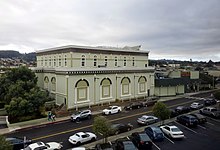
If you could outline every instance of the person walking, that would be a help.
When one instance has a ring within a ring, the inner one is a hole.
[[[48,121],[51,121],[52,119],[52,114],[50,110],[48,113]]]

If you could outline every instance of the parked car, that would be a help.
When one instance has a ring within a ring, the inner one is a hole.
[[[143,116],[137,119],[137,123],[140,125],[147,125],[152,124],[158,122],[159,119],[157,117],[153,116],[151,116],[143,115]]]
[[[204,105],[207,106],[215,105],[217,102],[215,99],[211,98],[208,98],[204,100]]]
[[[149,106],[153,106],[156,102],[157,104],[157,102],[159,99],[159,97],[150,97],[148,98],[144,101],[142,102],[143,106],[147,106],[145,107]]]
[[[91,119],[92,114],[91,111],[92,110],[82,110],[84,111],[79,111],[71,115],[71,120],[74,121],[78,122],[79,121],[85,119]]]
[[[62,148],[63,147],[60,143],[54,142],[50,142],[46,143],[42,142],[38,142],[36,143],[30,144],[29,146],[24,149],[25,150],[58,150]]]
[[[125,106],[124,109],[127,110],[138,109],[144,106],[143,105],[143,104],[139,102],[135,102],[131,103]]]
[[[111,126],[111,130],[110,135],[117,135],[117,134],[129,131],[133,128],[133,125],[129,124],[131,123],[126,124],[120,123],[118,124],[112,124]]]
[[[164,135],[160,128],[156,126],[148,126],[150,127],[146,127],[144,131],[145,131],[145,132],[151,139],[151,140],[155,141],[153,140],[158,141],[162,141],[164,139]]]
[[[179,106],[175,108],[175,111],[180,114],[186,113],[190,112],[190,107],[184,106]]]
[[[177,122],[178,122],[187,126],[197,126],[198,122],[198,119],[195,117],[191,115],[179,115],[181,116],[177,116]]]
[[[122,110],[120,106],[109,106],[109,107],[103,110],[103,114],[106,115],[118,113]]]
[[[152,148],[152,142],[149,136],[145,133],[141,133],[135,132],[136,133],[132,133],[131,136],[129,136],[130,139],[139,150],[148,150]]]
[[[216,109],[218,108],[212,107],[207,107],[200,109],[200,113],[204,115],[210,116],[214,118],[220,118],[220,111],[218,110]]]
[[[164,134],[171,138],[176,138],[174,139],[179,138],[184,138],[184,134],[183,133],[178,127],[174,126],[164,125],[165,126],[160,126],[160,128]]]
[[[72,150],[86,150],[86,148],[84,147],[76,147],[74,148],[70,149]]]
[[[72,143],[74,145],[79,145],[83,143],[91,141],[95,141],[97,137],[94,133],[88,132],[79,132],[69,137],[69,139],[68,139],[70,143]]]
[[[200,103],[196,102],[193,102],[190,106],[191,109],[199,109],[203,107],[204,105]]]
[[[178,112],[174,109],[169,109],[170,113],[170,118],[176,117],[176,116],[180,115],[180,112]]]
[[[198,119],[198,123],[201,124],[206,123],[204,122],[208,122],[207,121],[206,117],[198,113],[193,113],[188,115],[191,115],[197,118]]]
[[[109,143],[100,143],[96,144],[95,149],[96,150],[113,150],[113,148],[112,144],[108,142]]]
[[[5,141],[8,141],[12,147],[13,149],[14,150],[19,150],[24,148],[28,146],[28,145],[32,143],[32,140],[28,139],[21,138],[15,137],[10,137],[5,139],[7,140]]]
[[[118,150],[138,150],[136,146],[134,145],[132,141],[126,138],[122,138],[124,139],[117,139],[115,142],[115,149]]]

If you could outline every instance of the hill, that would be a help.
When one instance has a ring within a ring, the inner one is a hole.
[[[11,50],[1,50],[0,53],[0,58],[6,58],[17,59],[21,59],[25,61],[30,62],[36,61],[36,54],[35,52],[22,54],[17,51]]]

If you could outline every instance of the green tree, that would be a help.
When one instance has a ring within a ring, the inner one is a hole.
[[[111,124],[107,118],[103,116],[98,116],[94,118],[93,127],[93,131],[97,134],[99,134],[103,136],[103,139],[105,143],[106,143],[108,139],[107,139],[109,135],[109,134],[111,131]]]
[[[154,106],[152,111],[154,112],[152,113],[162,121],[162,124],[164,124],[164,120],[168,119],[170,116],[170,112],[166,105],[165,104],[161,102],[157,102]]]
[[[36,77],[34,72],[33,72],[29,69],[25,67],[20,67],[18,68],[12,69],[8,71],[5,75],[0,78],[0,101],[6,104],[5,106],[6,110],[9,115],[9,121],[17,122],[18,121],[28,120],[30,119],[42,117],[42,114],[43,116],[45,111],[44,111],[43,107],[45,102],[50,100],[49,95],[44,91],[40,90],[40,89],[37,85],[37,77]]]
[[[0,136],[0,150],[12,150],[13,149],[9,142],[8,142],[4,139],[6,138],[1,135]]]
[[[214,95],[215,99],[216,99],[220,100],[220,91],[218,91],[214,93]]]

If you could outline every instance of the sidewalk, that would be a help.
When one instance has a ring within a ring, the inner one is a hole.
[[[56,121],[48,121],[46,116],[46,118],[37,119],[23,122],[18,123],[10,124],[8,128],[0,129],[0,135],[9,133],[15,131],[28,129],[33,128],[37,128],[48,125],[68,121],[70,120],[70,116],[64,116],[66,117],[62,117],[56,118]],[[205,91],[194,93],[187,93],[183,95],[180,95],[168,97],[162,97],[158,100],[161,101],[166,101],[175,99],[183,97],[189,97],[196,94],[209,92],[214,90],[209,90],[211,91]],[[109,106],[106,105],[102,105],[104,106],[93,106],[90,108],[88,109],[91,109],[93,115],[97,115],[102,113],[102,109],[103,109]],[[115,103],[111,103],[111,105],[119,105],[123,107],[126,103],[127,102],[120,102],[122,101]],[[128,102],[130,102],[129,100]]]

